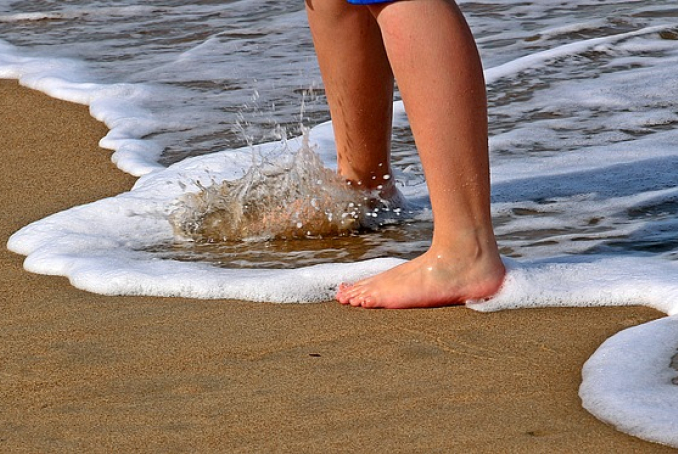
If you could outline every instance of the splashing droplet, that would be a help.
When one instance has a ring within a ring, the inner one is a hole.
[[[289,152],[272,162],[255,163],[241,179],[216,182],[207,187],[199,185],[201,192],[185,194],[175,202],[175,207],[169,218],[177,237],[202,242],[261,241],[275,239],[308,238],[346,235],[363,228],[377,228],[380,224],[375,213],[381,209],[405,203],[399,195],[392,201],[383,200],[377,194],[352,187],[334,172],[323,165],[321,160],[309,143],[308,134],[304,132],[301,148],[295,152]],[[366,199],[367,203],[357,203]]]

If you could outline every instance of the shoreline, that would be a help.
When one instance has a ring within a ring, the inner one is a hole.
[[[295,305],[175,298],[102,296],[75,289],[62,277],[35,275],[22,270],[23,257],[6,251],[7,238],[22,226],[56,212],[128,190],[136,180],[110,163],[110,152],[97,147],[107,128],[89,116],[87,107],[56,100],[8,81],[0,80],[0,129],[5,147],[1,183],[4,210],[0,219],[3,247],[0,253],[2,304],[0,351],[3,378],[0,390],[0,448],[3,452],[109,452],[113,451],[214,452],[324,452],[338,450],[354,452],[675,452],[670,448],[633,438],[603,424],[581,408],[577,393],[582,365],[604,340],[619,330],[665,316],[645,307],[567,309],[531,309],[482,314],[461,307],[405,311],[368,311],[343,307],[335,303]]]

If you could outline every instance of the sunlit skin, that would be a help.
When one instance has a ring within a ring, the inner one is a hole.
[[[394,194],[389,159],[394,74],[406,109],[427,181],[435,223],[431,247],[421,256],[376,276],[354,283],[340,285],[336,298],[342,304],[372,308],[410,308],[447,306],[490,297],[498,292],[506,272],[498,252],[491,221],[486,98],[482,68],[473,36],[456,4],[443,0],[412,0],[366,6],[350,5],[344,0],[306,0],[307,11],[334,126],[340,175],[369,189],[384,185]]]

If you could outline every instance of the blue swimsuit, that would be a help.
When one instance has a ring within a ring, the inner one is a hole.
[[[347,0],[349,3],[359,5],[382,3],[383,3],[395,1],[396,0]]]

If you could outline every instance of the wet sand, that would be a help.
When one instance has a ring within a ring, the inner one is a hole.
[[[0,452],[10,453],[87,452],[308,452],[421,453],[442,452],[675,452],[615,431],[582,410],[577,394],[582,364],[606,338],[623,329],[664,315],[648,308],[538,309],[482,314],[463,308],[408,311],[369,311],[342,307],[338,304],[282,305],[219,300],[101,296],[76,290],[62,277],[33,275],[21,269],[22,258],[2,248],[0,255]],[[9,235],[26,224],[72,206],[128,190],[135,180],[115,169],[109,161],[110,152],[96,146],[107,129],[90,117],[86,107],[55,100],[18,86],[14,81],[0,81],[0,135],[2,143],[0,238],[4,245]]]

